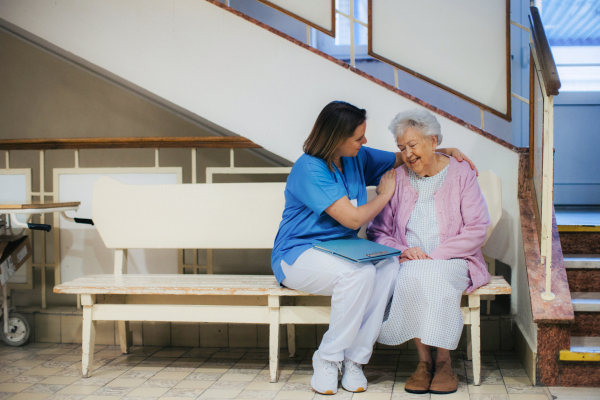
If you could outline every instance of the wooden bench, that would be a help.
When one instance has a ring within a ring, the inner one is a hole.
[[[101,178],[94,186],[93,219],[106,247],[115,249],[114,274],[92,275],[57,285],[53,292],[79,294],[83,308],[83,345],[82,368],[84,376],[90,376],[93,363],[95,327],[96,321],[118,321],[120,345],[123,353],[128,353],[131,342],[128,321],[149,321],[270,324],[269,354],[271,382],[278,380],[279,339],[279,326],[286,323],[288,330],[288,346],[291,356],[295,354],[295,324],[329,324],[330,299],[280,287],[272,275],[139,275],[127,274],[127,249],[185,248],[238,249],[271,249],[284,207],[284,183],[205,184],[189,185],[126,185],[110,178]],[[494,277],[489,284],[464,297],[467,303],[462,307],[465,324],[471,324],[469,346],[473,361],[474,383],[480,384],[480,299],[482,295],[510,294],[510,286],[500,277]]]

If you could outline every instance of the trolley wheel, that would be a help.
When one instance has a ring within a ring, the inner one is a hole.
[[[0,335],[2,339],[7,345],[17,347],[22,345],[26,343],[30,336],[31,332],[29,323],[25,317],[20,314],[16,313],[11,313],[9,317],[8,324],[9,332],[8,334],[4,332],[3,325],[4,321],[0,319]]]

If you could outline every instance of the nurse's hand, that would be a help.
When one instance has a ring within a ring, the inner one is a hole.
[[[396,170],[392,169],[388,171],[381,177],[380,182],[376,189],[377,194],[380,195],[389,196],[389,199],[394,194],[396,186]]]
[[[473,162],[457,148],[448,148],[446,149],[438,149],[438,151],[440,151],[455,158],[456,160],[460,162],[465,161],[470,165],[471,169],[476,171],[477,177],[478,175],[478,171],[475,166]]]

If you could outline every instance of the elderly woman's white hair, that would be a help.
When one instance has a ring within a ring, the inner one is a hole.
[[[437,142],[438,146],[441,144],[443,137],[441,133],[441,127],[435,116],[426,110],[421,108],[417,108],[401,112],[391,121],[389,128],[396,140],[403,135],[408,128],[414,128],[420,131],[425,136],[437,135]]]

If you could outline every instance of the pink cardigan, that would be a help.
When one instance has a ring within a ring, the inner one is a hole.
[[[434,195],[441,244],[428,255],[433,259],[440,260],[459,258],[467,260],[469,269],[470,281],[467,291],[468,293],[489,282],[490,278],[483,257],[481,249],[485,239],[487,227],[490,223],[487,207],[477,181],[476,174],[465,161],[460,163],[450,156],[450,163],[447,175],[442,186]],[[369,225],[367,232],[368,239],[403,251],[407,249],[406,228],[419,194],[410,184],[407,167],[404,165],[396,169],[397,175],[396,191],[390,201],[375,219]]]

